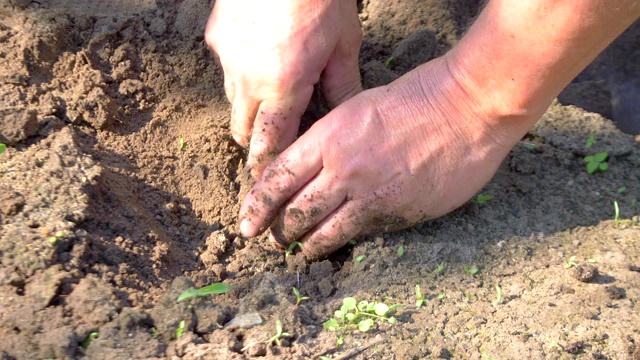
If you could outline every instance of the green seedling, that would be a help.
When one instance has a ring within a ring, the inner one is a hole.
[[[338,336],[336,340],[336,347],[339,347],[343,345],[344,343],[344,337],[342,336]]]
[[[595,134],[593,133],[592,132],[589,136],[585,145],[588,148],[592,148],[595,143]]]
[[[330,331],[336,331],[344,328],[355,327],[361,332],[367,332],[374,326],[374,319],[389,322],[391,325],[396,323],[396,318],[389,315],[398,308],[405,305],[399,304],[393,305],[390,307],[383,303],[369,302],[364,300],[359,302],[353,297],[348,297],[343,299],[343,304],[340,309],[335,311],[334,318],[330,319],[323,324],[324,328]]]
[[[578,267],[579,265],[575,262],[576,260],[576,256],[571,256],[569,260],[567,261],[565,261],[565,266],[564,264],[565,269],[568,269],[574,267]]]
[[[150,328],[152,338],[158,338],[159,334],[156,328],[155,327],[151,327],[151,330]]]
[[[184,150],[186,146],[186,142],[182,135],[179,135],[178,139],[179,149],[181,151],[183,151]]]
[[[536,151],[537,147],[536,145],[530,143],[522,142],[521,142],[525,149],[526,149],[533,152]]]
[[[476,267],[470,267],[472,268],[465,266],[467,265],[463,265],[464,270],[468,275],[475,276],[479,271],[480,270]]]
[[[445,264],[446,263],[442,262],[441,263],[437,265],[436,272],[439,273],[443,273],[445,268]]]
[[[444,300],[445,296],[446,298],[446,292],[445,292],[438,294],[436,298],[438,298],[436,299],[440,301]]]
[[[1,156],[5,153],[6,149],[6,144],[2,143],[0,143],[0,156]]]
[[[399,257],[402,257],[404,255],[405,249],[403,245],[400,245],[398,248],[397,253]]]
[[[419,285],[416,285],[415,289],[416,297],[416,307],[421,307],[424,303],[426,301],[424,298],[423,294],[421,293]]]
[[[497,297],[495,301],[493,303],[494,306],[502,303],[503,301],[503,293],[501,287],[498,285],[496,285]]]
[[[618,225],[620,221],[619,219],[620,215],[620,212],[618,203],[615,199],[614,201],[614,208],[615,224]]]
[[[592,264],[596,264],[597,262],[598,261],[592,258],[591,258],[586,260],[588,262],[586,263]]]
[[[480,194],[475,197],[474,202],[479,205],[484,203],[492,199],[493,197],[492,195],[488,194]]]
[[[297,241],[293,241],[288,247],[285,252],[285,257],[287,257],[292,254],[296,246],[299,246],[301,250],[302,248],[302,243]]]
[[[295,307],[297,308],[302,301],[308,300],[311,298],[307,296],[301,296],[300,292],[299,291],[296,287],[293,287],[293,292],[296,297],[296,303]]]
[[[549,346],[549,350],[557,349],[558,350],[561,352],[565,351],[564,350],[564,348],[562,346],[555,342],[551,342],[551,344]]]
[[[233,285],[222,283],[216,283],[200,288],[201,289],[190,288],[181,293],[177,300],[178,302],[195,297],[203,297],[209,295],[218,294],[222,294],[227,292],[233,289]]]
[[[180,338],[183,335],[186,323],[183,319],[179,324],[177,329],[176,332],[176,338]]]
[[[389,68],[393,60],[394,60],[394,56],[390,56],[385,62],[385,67]]]
[[[608,157],[608,152],[601,152],[594,155],[584,156],[584,162],[586,162],[586,168],[588,173],[591,174],[597,171],[604,172],[608,169],[609,164],[605,161]]]
[[[281,342],[283,338],[287,338],[293,336],[288,333],[284,332],[283,333],[283,329],[282,324],[280,320],[276,320],[276,334],[266,341],[269,343],[274,344],[279,347],[281,346]]]
[[[355,260],[356,264],[357,263],[363,262],[362,261],[365,257],[365,255],[359,255]]]
[[[97,340],[99,337],[99,333],[97,332],[91,332],[87,337],[80,345],[83,349],[87,349],[91,342]]]
[[[616,190],[616,193],[619,195],[623,195],[627,192],[627,188],[626,186],[622,186],[620,187]]]
[[[355,239],[350,239],[348,243],[351,245],[355,246],[357,243]]]
[[[55,245],[59,239],[60,239],[64,237],[64,233],[61,231],[59,231],[54,234],[55,235],[49,236],[48,235],[47,240],[53,245]]]
[[[320,356],[319,359],[322,360],[332,360],[331,357],[325,356]]]

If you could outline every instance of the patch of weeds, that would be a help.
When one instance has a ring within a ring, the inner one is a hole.
[[[99,337],[99,333],[97,332],[91,332],[87,337],[86,339],[82,341],[80,345],[83,349],[87,349],[92,341],[94,341],[98,339]]]
[[[293,292],[296,297],[296,303],[295,307],[297,308],[302,301],[308,300],[311,298],[307,296],[301,296],[300,292],[299,291],[296,287],[293,287]]]
[[[285,258],[292,254],[296,246],[299,246],[301,250],[302,248],[302,243],[297,241],[293,241],[288,247],[285,252]]]
[[[464,270],[468,275],[475,276],[479,271],[480,270],[476,267],[468,267],[465,265],[463,265]]]
[[[592,148],[595,143],[595,134],[593,133],[591,133],[588,138],[585,145],[588,148]]]
[[[565,266],[564,264],[565,269],[569,269],[573,267],[578,267],[579,265],[575,262],[576,260],[576,256],[571,256],[568,261],[565,261]]]
[[[421,293],[420,286],[418,285],[415,286],[416,302],[416,307],[421,307],[424,303],[426,301],[424,298],[423,294]]]
[[[362,261],[365,257],[365,255],[358,255],[360,256],[356,257],[355,262],[358,263],[362,262]]]
[[[405,249],[403,245],[400,245],[398,248],[397,253],[399,257],[402,257],[404,255],[405,251]]]
[[[398,308],[405,305],[399,304],[393,305],[390,307],[383,303],[371,302],[364,300],[359,302],[353,297],[348,297],[343,299],[343,304],[340,309],[335,311],[334,318],[330,319],[323,323],[324,330],[335,331],[350,327],[356,327],[361,332],[367,332],[374,326],[374,319],[389,322],[391,325],[396,323],[396,318],[390,315]]]
[[[0,143],[0,156],[1,156],[5,153],[7,146],[6,148],[6,144],[2,143]]]
[[[201,297],[216,294],[222,294],[227,292],[233,289],[232,285],[224,283],[216,283],[200,288],[201,289],[190,288],[181,293],[177,300],[178,302],[195,297]]]
[[[177,329],[176,330],[176,338],[180,338],[183,335],[186,323],[183,319],[179,324]]]
[[[437,265],[436,272],[439,273],[443,273],[445,268],[445,264],[446,263],[442,262],[441,263]]]
[[[179,150],[182,151],[184,150],[186,146],[186,142],[182,135],[179,135],[178,140]]]
[[[394,56],[390,56],[385,62],[385,67],[388,68],[389,68],[391,64],[394,59]]]
[[[493,197],[492,195],[488,194],[479,194],[474,198],[473,202],[480,205],[486,202],[491,200]]]
[[[627,188],[626,186],[622,186],[618,188],[617,187],[616,193],[619,195],[623,195],[627,192]]]
[[[502,303],[504,298],[503,299],[503,295],[502,288],[498,285],[496,285],[497,297],[495,301],[493,303],[494,306],[498,306],[497,305]]]
[[[601,172],[605,172],[609,166],[606,160],[608,157],[608,152],[601,152],[594,155],[589,155],[584,157],[584,162],[587,162],[586,167],[588,174],[592,174],[597,171]]]

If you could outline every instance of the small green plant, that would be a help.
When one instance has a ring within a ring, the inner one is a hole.
[[[184,150],[186,146],[186,142],[182,135],[179,135],[178,140],[179,150],[182,151]]]
[[[176,338],[180,338],[183,335],[186,323],[183,319],[179,324],[177,329],[176,330]]]
[[[151,330],[150,328],[152,338],[158,338],[159,334],[156,328],[155,327],[151,327]]]
[[[222,294],[227,292],[233,289],[232,285],[224,283],[216,283],[200,288],[201,289],[190,288],[181,293],[177,300],[178,302],[195,297],[201,297],[209,295],[218,294]]]
[[[6,149],[6,144],[2,143],[0,143],[0,156],[1,156],[5,153]]]
[[[537,147],[536,145],[530,143],[522,142],[521,142],[522,144],[525,148],[526,149],[533,152],[536,151]]]
[[[99,337],[99,333],[97,332],[91,332],[87,337],[80,345],[82,348],[87,349],[91,342],[97,340]]]
[[[619,225],[620,219],[620,213],[619,206],[617,200],[614,200],[614,216],[615,224],[618,225]]]
[[[353,297],[348,297],[343,299],[343,304],[340,309],[335,311],[334,317],[326,321],[323,325],[324,329],[331,331],[335,331],[349,327],[357,327],[360,332],[367,332],[374,326],[374,319],[386,321],[392,324],[396,323],[395,317],[389,315],[398,308],[404,306],[401,304],[397,304],[390,307],[383,303],[371,302],[364,300],[359,302]]]
[[[299,291],[296,287],[293,287],[293,292],[296,297],[296,303],[295,307],[297,308],[302,301],[308,300],[311,298],[307,296],[301,296],[300,292]]]
[[[480,194],[476,196],[474,200],[475,203],[480,205],[492,199],[493,197],[492,195],[488,194]]]
[[[299,246],[301,250],[302,248],[302,243],[297,241],[294,241],[288,246],[285,252],[285,258],[292,254],[296,246]]]
[[[445,264],[446,263],[442,262],[441,263],[437,265],[436,272],[439,273],[443,273],[445,268]]]
[[[464,270],[468,275],[475,276],[479,271],[480,270],[476,267],[468,267],[465,265],[463,265]]]
[[[441,292],[443,293],[438,294],[436,298],[440,301],[444,300],[446,296],[446,292]]]
[[[587,263],[592,264],[596,264],[597,262],[598,261],[592,258],[589,259],[587,259]]]
[[[604,172],[608,169],[609,164],[605,161],[608,157],[608,152],[601,152],[594,155],[589,155],[584,157],[584,162],[587,162],[586,167],[588,174],[592,174],[597,171]]]
[[[365,255],[358,255],[360,256],[356,257],[355,262],[358,263],[362,262],[362,261],[365,257]]]
[[[401,257],[404,255],[405,251],[405,249],[403,245],[401,245],[398,247],[397,254],[400,258]]]
[[[342,336],[338,336],[336,340],[336,347],[339,347],[343,345],[344,343],[344,337]]]
[[[496,285],[497,297],[495,301],[493,303],[494,306],[502,303],[503,301],[503,293],[501,287],[498,285]]]
[[[549,350],[557,349],[558,350],[561,352],[565,351],[564,350],[564,348],[562,346],[555,342],[551,342],[549,346]]]
[[[565,266],[564,264],[565,269],[568,269],[574,267],[578,267],[578,264],[574,261],[576,261],[576,256],[571,256],[568,261],[565,261]]]
[[[389,68],[393,60],[394,60],[394,56],[390,56],[385,62],[385,67]]]
[[[293,336],[288,333],[284,332],[283,333],[283,329],[281,321],[277,319],[276,322],[276,334],[266,341],[269,343],[274,344],[279,347],[281,346],[281,342],[283,338],[287,338]]]
[[[595,134],[593,133],[592,132],[589,136],[585,145],[588,148],[592,148],[595,143]]]
[[[416,307],[421,307],[424,303],[426,301],[422,293],[421,292],[419,284],[418,286],[417,284],[415,288],[416,298]]]
[[[355,239],[350,239],[348,243],[351,245],[355,246],[357,243]]]
[[[55,245],[59,239],[63,238],[64,236],[64,232],[60,231],[59,231],[54,234],[54,235],[47,237],[47,240],[53,245]]]
[[[616,190],[616,193],[619,195],[623,195],[627,192],[627,188],[626,186],[622,186],[620,187]]]

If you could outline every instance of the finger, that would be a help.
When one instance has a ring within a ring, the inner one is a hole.
[[[229,102],[232,104],[234,103],[235,93],[235,84],[230,80],[228,76],[224,76],[224,87],[225,93]]]
[[[240,230],[244,236],[251,237],[263,232],[278,214],[280,208],[300,189],[322,169],[322,156],[317,142],[320,137],[314,132],[312,128],[300,138],[267,167],[252,189],[245,197],[241,206],[239,217],[240,221]]]
[[[361,41],[361,36],[357,36],[341,41],[324,69],[322,77],[322,88],[329,104],[333,108],[362,91],[358,57]]]
[[[250,167],[253,177],[257,179],[269,163],[270,163],[295,140],[298,130],[301,117],[309,101],[314,88],[310,86],[304,91],[300,91],[295,99],[288,100],[278,102],[266,101],[262,102],[256,115],[251,138],[247,163]]]
[[[272,239],[286,248],[290,244],[301,237],[339,207],[346,199],[346,190],[335,189],[336,180],[334,175],[330,175],[325,171],[321,171],[318,176],[309,182],[297,193],[291,199],[280,212],[276,220],[272,223],[270,228]]]
[[[303,252],[308,258],[313,260],[321,258],[337,250],[346,244],[350,240],[359,234],[367,222],[368,214],[367,208],[361,202],[355,201],[347,201],[331,214],[327,217],[301,239]]]
[[[230,126],[232,135],[235,141],[240,145],[247,148],[249,146],[254,120],[259,107],[259,102],[251,97],[240,89],[235,89],[231,115],[231,122]]]

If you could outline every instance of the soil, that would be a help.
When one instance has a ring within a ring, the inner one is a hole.
[[[471,202],[447,216],[398,232],[362,238],[323,261],[307,264],[300,253],[286,256],[263,236],[249,240],[238,235],[236,219],[246,152],[235,144],[228,131],[229,105],[224,95],[222,73],[202,37],[212,1],[118,0],[1,0],[0,5],[0,141],[10,145],[0,162],[0,359],[178,359],[316,358],[393,359],[452,358],[475,359],[549,358],[568,359],[640,359],[640,227],[638,223],[640,191],[640,142],[617,128],[611,118],[628,127],[638,96],[639,25],[632,28],[567,88],[532,131],[506,158],[494,179],[481,191],[493,198],[481,204]],[[448,50],[460,38],[479,10],[477,1],[369,0],[361,2],[364,37],[361,60],[363,80],[367,87],[388,83],[406,71]],[[322,326],[350,295],[362,300],[406,305],[395,312],[397,323],[377,322],[368,333],[351,328],[333,333]],[[181,291],[221,281],[235,286],[229,293],[176,302]],[[609,152],[607,171],[588,174],[582,157],[602,151]],[[580,282],[565,264],[574,255],[576,265],[596,269],[590,282]],[[266,341],[276,333],[276,319],[290,336],[278,346]],[[296,306],[292,286],[310,298]],[[415,307],[417,283],[426,299],[422,307]],[[619,206],[619,217],[614,220],[614,200]],[[592,133],[596,143],[585,146]],[[474,276],[464,270],[478,268]]]

